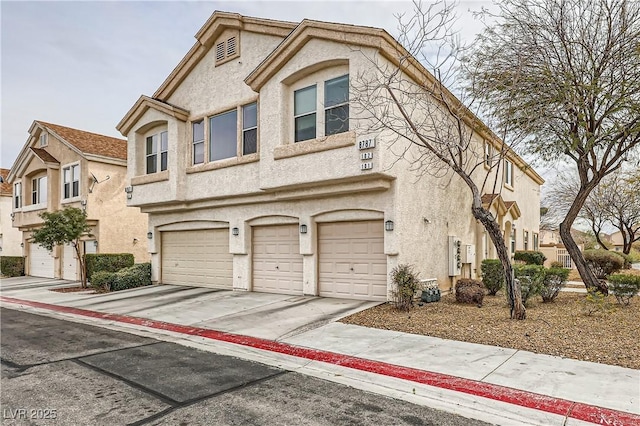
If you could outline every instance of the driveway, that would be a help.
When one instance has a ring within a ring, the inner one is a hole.
[[[343,299],[248,292],[168,285],[157,285],[105,294],[96,294],[91,290],[69,293],[61,293],[50,290],[77,285],[70,281],[32,277],[15,277],[1,280],[0,293],[4,296],[97,311],[121,314],[213,329],[272,340],[281,340],[321,326],[381,303]]]

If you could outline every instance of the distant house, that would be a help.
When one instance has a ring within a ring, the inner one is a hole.
[[[611,244],[610,249],[619,252],[623,252],[624,246],[624,240],[621,232],[619,231],[618,231],[610,235],[610,240]],[[637,227],[640,227],[640,225],[637,225]],[[638,236],[638,234],[635,235]]]
[[[74,280],[79,278],[77,258],[73,246],[56,247],[50,252],[31,241],[32,232],[43,224],[38,214],[45,211],[51,212],[70,206],[84,209],[87,213],[93,236],[84,239],[82,253],[133,253],[138,262],[147,261],[149,257],[147,250],[147,215],[134,208],[127,208],[125,190],[127,155],[127,143],[123,140],[41,121],[34,121],[29,130],[29,136],[7,177],[12,189],[12,202],[13,226],[21,233],[20,238],[26,258],[25,267],[27,275]]]
[[[0,169],[0,256],[22,256],[22,248],[20,247],[21,239],[21,232],[17,229],[13,227],[12,196],[12,185],[8,183],[7,178],[9,173],[9,169]]]
[[[141,96],[116,127],[128,140],[128,180],[133,190],[127,204],[148,212],[154,282],[299,295],[310,295],[384,301],[390,296],[389,272],[400,263],[413,263],[423,278],[436,278],[442,290],[449,290],[460,277],[478,276],[482,259],[497,256],[487,233],[471,214],[471,193],[460,179],[429,176],[416,180],[416,173],[391,150],[393,136],[381,133],[371,134],[364,131],[365,114],[349,105],[357,75],[373,70],[364,55],[377,58],[389,68],[405,62],[401,45],[382,29],[307,20],[294,23],[215,12],[197,33],[197,42],[152,96]],[[498,171],[494,168],[488,181],[497,182],[493,191],[481,197],[484,205],[497,218],[511,251],[537,248],[542,178],[470,112],[467,121],[474,125],[471,149],[491,160],[493,149],[506,152]],[[411,62],[414,81],[430,81],[434,77],[416,61]],[[482,188],[482,172],[473,175]]]

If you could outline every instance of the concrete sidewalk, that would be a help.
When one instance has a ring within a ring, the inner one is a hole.
[[[103,295],[80,293],[58,293],[50,291],[52,287],[70,285],[66,282],[21,277],[2,281],[0,286],[2,307],[22,309],[179,343],[223,354],[236,356],[287,369],[496,424],[512,425],[519,424],[558,425],[601,424],[640,425],[640,371],[514,350],[337,323],[335,319],[372,305],[355,303],[336,308],[337,299],[307,298],[255,293],[219,292],[207,289],[166,286],[156,286]],[[300,315],[308,316],[304,323],[295,319]]]

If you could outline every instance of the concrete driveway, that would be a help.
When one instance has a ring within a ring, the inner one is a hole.
[[[52,289],[77,285],[70,281],[32,277],[16,277],[1,280],[0,293],[4,296],[97,311],[121,314],[213,329],[272,340],[284,339],[321,326],[380,303],[344,299],[248,292],[168,285],[157,285],[105,294],[96,294],[91,290],[69,293],[55,293]]]

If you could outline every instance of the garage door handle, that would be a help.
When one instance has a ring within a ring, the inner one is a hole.
[[[354,269],[352,268],[349,269],[352,271],[354,271]]]
[[[276,266],[276,269],[279,269],[279,266]]]

